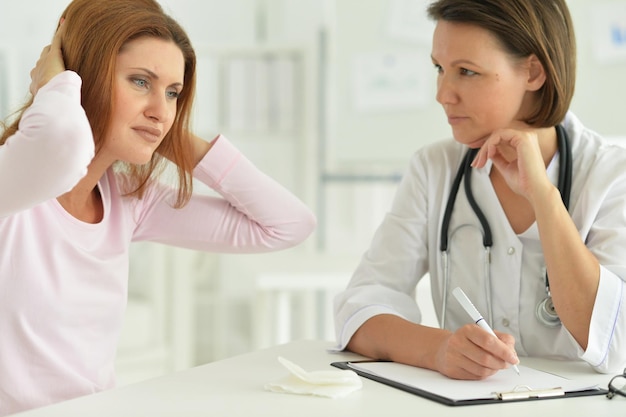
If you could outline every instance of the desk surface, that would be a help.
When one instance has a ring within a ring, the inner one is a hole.
[[[20,417],[125,416],[141,417],[176,416],[294,416],[408,416],[505,416],[510,417],[535,415],[577,417],[623,415],[626,409],[626,399],[616,397],[612,401],[600,396],[511,403],[450,407],[365,379],[362,389],[343,398],[336,399],[269,392],[263,389],[264,384],[289,374],[277,360],[280,355],[309,370],[332,369],[329,364],[334,361],[353,360],[361,358],[351,353],[329,353],[330,342],[300,341],[245,354],[143,382],[33,410],[16,415]],[[604,388],[611,376],[597,374],[585,364],[574,362],[557,362],[538,359],[522,358],[522,364],[554,372],[562,376],[573,378],[582,374],[587,378],[591,377]]]

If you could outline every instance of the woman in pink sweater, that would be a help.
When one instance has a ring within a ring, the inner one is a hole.
[[[252,165],[223,135],[208,142],[191,134],[188,125],[194,92],[196,58],[186,33],[152,0],[74,0],[66,9],[52,44],[44,49],[31,75],[33,100],[24,107],[14,124],[6,126],[0,137],[0,339],[0,416],[114,387],[114,358],[126,303],[130,242],[145,240],[212,252],[249,253],[284,249],[302,242],[315,228],[315,217],[300,200]],[[158,173],[167,159],[177,167],[178,179],[176,188],[158,182]],[[220,193],[221,198],[192,193],[192,177]]]

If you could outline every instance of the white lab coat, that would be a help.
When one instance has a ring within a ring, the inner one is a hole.
[[[568,135],[573,156],[573,177],[569,212],[584,242],[601,264],[600,282],[593,312],[587,350],[583,351],[565,327],[547,328],[536,319],[535,308],[546,296],[544,271],[545,267],[536,224],[518,236],[511,228],[489,180],[490,165],[472,172],[471,183],[474,196],[489,222],[493,236],[490,265],[486,266],[480,223],[469,205],[462,184],[457,196],[449,230],[449,281],[447,285],[446,328],[453,330],[468,322],[470,318],[451,294],[453,288],[460,286],[495,329],[514,335],[518,355],[582,359],[600,372],[621,372],[626,365],[626,150],[608,143],[587,128],[570,112],[563,123]],[[367,319],[379,314],[395,314],[418,324],[421,318],[415,295],[416,285],[423,276],[430,276],[433,302],[440,322],[443,303],[444,279],[442,256],[439,248],[442,219],[452,183],[467,148],[451,139],[425,147],[415,154],[400,184],[391,209],[376,232],[369,249],[364,255],[346,290],[335,298],[335,318],[338,347],[343,350],[354,333]],[[557,154],[548,166],[548,176],[557,184],[559,159]],[[490,280],[486,279],[485,269],[490,270]]]

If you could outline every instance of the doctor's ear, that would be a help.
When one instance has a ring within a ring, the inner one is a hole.
[[[528,72],[528,78],[527,82],[529,91],[536,91],[540,89],[545,83],[546,79],[546,73],[544,68],[537,56],[533,54],[526,58],[525,68]]]

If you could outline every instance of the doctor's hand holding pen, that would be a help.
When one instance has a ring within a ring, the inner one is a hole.
[[[368,357],[394,361],[433,370],[453,379],[482,380],[520,362],[514,350],[515,339],[512,335],[495,331],[496,337],[487,331],[471,322],[461,327],[454,332],[415,323],[393,314],[381,314],[370,317],[352,337],[348,345],[348,351],[360,346],[360,353]]]
[[[477,380],[485,378],[520,362],[514,350],[515,341],[512,335],[495,331],[496,337],[472,323],[463,326],[443,339],[436,356],[436,364],[439,372],[451,378],[458,379]]]

